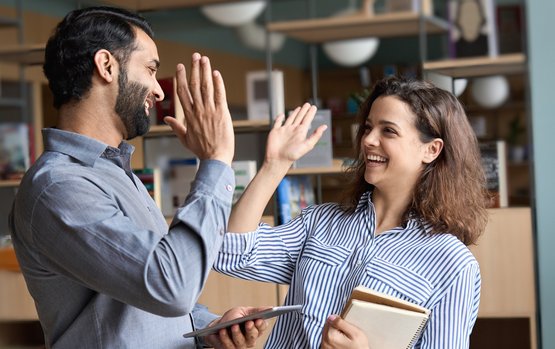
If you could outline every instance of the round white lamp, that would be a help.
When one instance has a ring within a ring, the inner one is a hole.
[[[379,39],[374,37],[367,38],[353,39],[330,42],[323,44],[323,50],[330,59],[337,64],[344,66],[351,67],[359,65],[370,59],[375,53],[379,45]]]
[[[432,83],[436,86],[447,91],[452,92],[455,96],[459,97],[463,93],[467,86],[468,80],[463,78],[459,79],[453,79],[450,77],[441,74],[437,74],[433,72],[428,72],[426,75],[428,81]]]
[[[230,26],[234,27],[253,21],[264,9],[266,5],[266,1],[262,0],[256,0],[252,1],[245,1],[228,4],[219,4],[203,6],[200,9],[204,15],[214,22],[223,26]]]
[[[266,34],[264,28],[260,25],[252,21],[237,27],[236,30],[239,38],[244,45],[252,49],[263,51],[266,49]],[[269,40],[269,47],[271,52],[279,51],[282,47],[285,41],[285,36],[280,33],[270,33]]]
[[[500,75],[476,78],[472,82],[472,97],[479,105],[485,108],[496,108],[503,104],[509,96],[509,84],[506,78]]]
[[[362,64],[371,58],[375,53],[379,45],[379,39],[375,37],[342,40],[327,42],[322,45],[323,50],[328,57],[335,63],[342,66],[353,67]],[[350,5],[348,8],[338,12],[332,17],[361,16],[361,11],[353,6],[352,0]],[[373,12],[373,4],[370,8],[370,2],[363,4],[363,12],[365,16],[371,15]]]

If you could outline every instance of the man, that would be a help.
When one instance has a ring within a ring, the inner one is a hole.
[[[46,46],[44,67],[59,115],[58,128],[43,130],[45,150],[23,179],[10,216],[10,224],[15,250],[29,290],[35,301],[48,348],[192,348],[201,342],[181,337],[184,333],[259,310],[251,308],[234,308],[218,319],[196,303],[220,246],[230,212],[235,177],[230,166],[234,153],[234,136],[221,75],[212,71],[208,58],[194,53],[189,87],[183,65],[179,65],[177,73],[178,89],[185,113],[185,126],[172,118],[165,119],[180,135],[180,140],[202,160],[186,202],[178,211],[169,229],[164,218],[129,166],[133,148],[124,141],[148,132],[150,109],[165,96],[156,79],[159,58],[149,25],[142,17],[119,9],[97,7],[73,11],[60,22]],[[251,347],[267,324],[262,320],[246,323],[244,335],[236,324],[230,334],[224,330],[203,340],[208,344],[223,348]]]

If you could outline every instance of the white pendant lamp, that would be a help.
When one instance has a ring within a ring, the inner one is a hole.
[[[244,45],[252,49],[263,51],[266,49],[266,36],[265,29],[260,25],[253,21],[236,27],[236,31],[239,38]],[[285,41],[285,36],[280,33],[269,33],[269,47],[271,52],[275,52],[280,50],[282,48]]]
[[[505,76],[499,75],[492,76],[476,78],[473,80],[472,87],[472,97],[479,105],[485,108],[495,108],[501,106],[506,101],[509,96],[509,84]]]
[[[330,42],[323,44],[323,50],[330,59],[337,64],[344,66],[351,67],[357,66],[369,60],[376,52],[379,45],[379,39],[374,37],[367,38],[353,39]]]
[[[335,63],[342,66],[352,67],[360,65],[370,59],[377,51],[379,44],[379,39],[375,37],[367,37],[365,38],[360,38],[327,42],[322,45],[323,50],[328,57]],[[373,1],[365,1],[362,10],[354,8],[354,2],[351,1],[350,7],[345,10],[339,12],[334,15],[335,17],[344,16],[371,16],[373,12]]]
[[[203,6],[200,9],[203,14],[218,25],[235,27],[251,22],[266,8],[266,1],[262,0],[254,0],[252,1],[244,1],[226,4],[219,4]]]

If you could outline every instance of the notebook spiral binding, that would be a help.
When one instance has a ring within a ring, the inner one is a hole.
[[[426,319],[424,320],[423,320],[418,329],[407,346],[406,349],[411,349],[415,344],[419,338],[423,331],[427,323],[427,319]]]

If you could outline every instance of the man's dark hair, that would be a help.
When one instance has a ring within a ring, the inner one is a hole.
[[[149,24],[143,17],[125,10],[107,7],[92,7],[73,11],[67,14],[57,27],[46,45],[45,54],[44,73],[49,82],[49,86],[54,96],[54,107],[58,108],[73,100],[79,101],[85,96],[91,87],[94,68],[94,56],[100,49],[105,49],[112,53],[121,66],[125,66],[131,53],[135,48],[135,27],[142,30],[152,38],[154,34]]]

